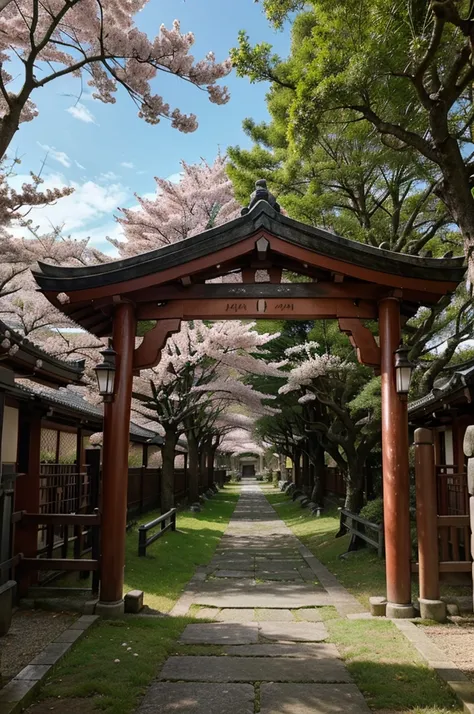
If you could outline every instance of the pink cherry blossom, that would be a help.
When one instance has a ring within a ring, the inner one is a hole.
[[[138,30],[134,21],[135,15],[148,4],[148,0],[23,0],[7,3],[3,0],[0,17],[0,115],[2,122],[0,129],[0,158],[4,155],[20,123],[33,120],[38,112],[31,99],[34,91],[65,75],[71,75],[85,82],[93,91],[93,97],[105,103],[115,103],[118,88],[123,87],[137,107],[139,116],[152,125],[166,119],[179,131],[190,132],[198,127],[194,114],[185,115],[177,108],[171,107],[160,94],[155,94],[152,86],[159,73],[171,74],[192,84],[207,93],[211,103],[222,104],[229,100],[227,88],[216,84],[232,70],[229,58],[218,63],[213,53],[198,61],[191,53],[195,35],[189,32],[182,34],[179,21],[175,20],[171,28],[162,25],[154,38]],[[19,56],[21,62],[10,74],[6,68],[7,62]]]

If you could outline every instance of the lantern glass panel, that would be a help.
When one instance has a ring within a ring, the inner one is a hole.
[[[411,380],[412,370],[411,364],[406,366],[401,366],[397,367],[396,372],[396,384],[397,392],[401,394],[408,394]]]
[[[104,396],[113,394],[114,389],[115,369],[106,364],[96,366],[96,371],[97,379],[98,383],[99,393]]]

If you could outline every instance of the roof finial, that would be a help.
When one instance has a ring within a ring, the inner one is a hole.
[[[280,212],[280,207],[273,194],[268,189],[266,179],[258,179],[255,184],[255,191],[252,193],[249,205],[250,206],[242,208],[241,215],[246,215],[260,201],[265,201],[271,205],[277,212]]]

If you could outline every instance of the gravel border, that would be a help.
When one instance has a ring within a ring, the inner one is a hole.
[[[15,714],[22,711],[31,701],[47,675],[57,662],[70,650],[74,643],[84,636],[87,631],[99,618],[94,615],[83,615],[64,631],[25,667],[9,682],[0,691],[0,714]]]
[[[454,663],[446,657],[445,653],[427,636],[423,630],[408,620],[394,619],[392,621],[397,628],[413,645],[427,662],[427,663],[450,688],[463,705],[463,711],[467,714],[474,714],[474,685],[462,671],[458,669]]]

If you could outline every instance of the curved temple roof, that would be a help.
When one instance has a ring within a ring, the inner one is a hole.
[[[404,291],[400,298],[412,304],[408,312],[413,313],[417,305],[433,303],[442,295],[452,291],[463,278],[465,270],[463,258],[426,258],[397,253],[368,246],[307,225],[282,215],[265,200],[261,200],[246,214],[232,221],[177,243],[134,257],[105,264],[71,268],[41,263],[33,276],[49,300],[77,322],[96,334],[107,334],[111,323],[104,320],[104,307],[125,296],[136,302],[144,302],[143,290],[159,286],[173,286],[181,291],[181,299],[186,297],[186,286],[201,285],[211,279],[241,268],[275,267],[301,272],[320,285],[334,281],[336,275],[345,280]],[[103,321],[91,321],[92,312],[96,315],[100,305]],[[222,285],[205,285],[206,290],[211,288],[226,292]],[[268,297],[272,290],[267,285],[263,290]],[[259,238],[264,238],[264,248],[259,247]],[[274,296],[279,297],[278,292],[275,285]]]
[[[41,383],[55,387],[81,383],[86,360],[70,361],[59,359],[51,355],[17,332],[0,320],[0,356],[1,366],[9,369],[19,376],[26,377]]]

